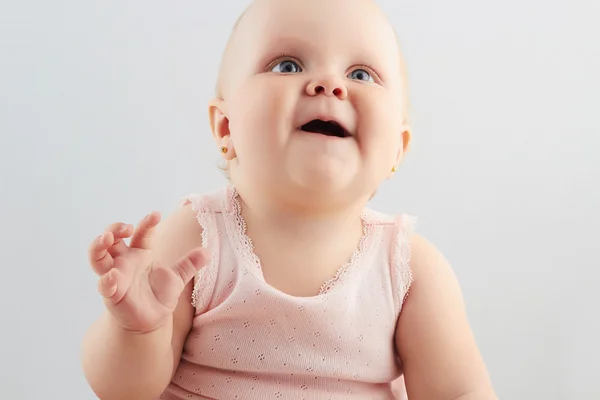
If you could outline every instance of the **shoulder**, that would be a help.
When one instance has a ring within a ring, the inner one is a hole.
[[[390,228],[391,238],[391,250],[392,264],[396,270],[401,270],[404,279],[408,280],[405,285],[410,286],[417,280],[427,279],[430,274],[443,272],[445,276],[444,279],[448,279],[453,276],[451,267],[447,260],[440,250],[431,242],[423,236],[416,232],[418,219],[416,216],[404,213],[392,215],[369,210],[370,220],[376,223],[386,225]]]
[[[193,250],[204,245],[204,232],[210,224],[211,219],[210,215],[223,209],[228,203],[228,197],[232,191],[228,186],[205,194],[192,193],[181,198],[179,205],[168,213],[157,227],[155,248],[159,254],[156,256],[167,261],[173,261]]]
[[[434,244],[424,237],[416,233],[411,235],[409,240],[410,254],[409,264],[415,281],[420,280],[427,279],[433,275],[439,276],[441,272],[443,279],[454,279],[454,274],[450,264],[444,255]]]
[[[407,319],[434,308],[451,306],[462,311],[464,305],[462,292],[455,271],[446,257],[439,248],[426,238],[419,234],[412,234],[408,242],[409,250],[408,268],[410,269],[411,281],[410,293],[406,297],[403,307],[403,313]],[[412,310],[419,310],[415,313],[409,312]]]
[[[184,233],[192,231],[200,232],[202,228],[198,222],[198,215],[199,211],[193,202],[185,201],[180,206],[173,209],[164,219],[161,224],[164,230],[174,233]]]
[[[203,230],[197,219],[197,212],[192,203],[187,202],[176,208],[166,215],[163,218],[156,230],[154,250],[159,254],[155,255],[164,262],[174,262],[195,248],[200,247],[202,243],[202,236]]]
[[[424,237],[415,234],[410,237],[410,257],[409,264],[412,275],[412,285],[404,303],[399,317],[395,340],[405,374],[407,390],[417,398],[452,398],[462,394],[476,394],[482,399],[495,399],[487,371],[469,324],[462,293],[458,280],[449,262],[439,249]]]
[[[229,198],[232,194],[232,188],[228,187],[203,194],[195,193],[188,194],[181,199],[179,206],[172,210],[159,226],[160,229],[164,235],[179,242],[185,242],[190,241],[197,243],[202,236],[204,220],[208,214],[222,211],[229,207]]]

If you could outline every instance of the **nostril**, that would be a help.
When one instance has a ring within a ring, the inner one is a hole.
[[[318,94],[323,93],[325,90],[323,86],[316,86],[315,88],[315,92]]]
[[[336,88],[335,90],[334,88],[333,94],[336,96],[340,96],[342,94],[342,90],[340,88]]]

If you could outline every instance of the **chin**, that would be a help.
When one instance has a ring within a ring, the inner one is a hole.
[[[345,168],[334,167],[326,168],[317,168],[314,164],[306,168],[297,168],[289,173],[290,182],[295,188],[308,194],[316,195],[320,194],[332,197],[336,195],[347,195],[357,184],[357,175],[352,173],[350,168]]]

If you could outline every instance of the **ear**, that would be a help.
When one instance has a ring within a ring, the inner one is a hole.
[[[235,150],[231,139],[228,114],[227,113],[225,100],[218,98],[210,100],[208,109],[210,126],[215,142],[219,148],[226,147],[227,151],[223,155],[226,160],[230,160],[236,157]]]
[[[401,140],[396,157],[394,165],[390,168],[390,172],[387,179],[389,179],[393,176],[396,171],[398,166],[402,163],[404,156],[410,147],[412,135],[412,131],[410,126],[404,124],[402,127],[400,135],[401,135]]]
[[[395,165],[397,166],[401,163],[403,159],[405,154],[409,151],[411,143],[412,135],[412,131],[411,127],[407,125],[403,125],[401,131],[401,141],[396,159]]]

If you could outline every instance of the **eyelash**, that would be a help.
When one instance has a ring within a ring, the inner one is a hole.
[[[370,75],[371,74],[375,81],[383,82],[383,81],[379,75],[371,65],[367,64],[363,64],[353,67],[353,70],[359,69],[363,69],[367,71]]]
[[[268,72],[269,71],[276,65],[282,62],[283,61],[288,61],[286,60],[292,61],[296,63],[301,67],[302,67],[302,63],[301,63],[294,57],[288,54],[284,53],[282,53],[272,61],[268,64],[267,64],[265,68]]]
[[[302,63],[296,58],[286,53],[282,53],[278,56],[265,67],[266,70],[269,71],[276,65],[283,61],[287,61],[288,60],[297,63],[300,67],[304,69]],[[371,65],[367,64],[361,64],[354,66],[353,70],[358,69],[364,69],[371,74],[373,78],[377,81],[384,82],[379,75]]]

